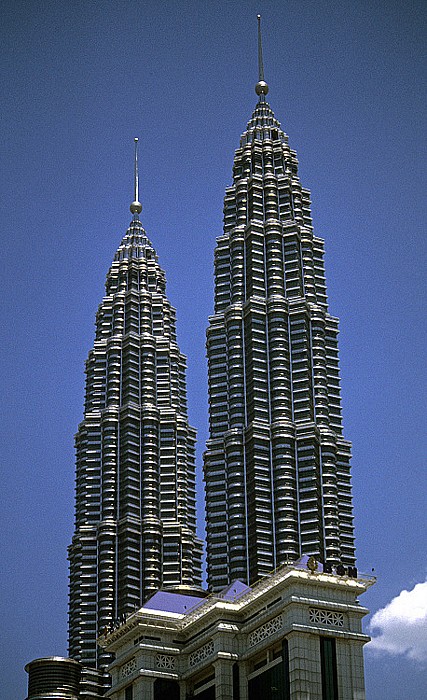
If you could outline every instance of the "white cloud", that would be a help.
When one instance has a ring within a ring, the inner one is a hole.
[[[417,662],[427,662],[427,581],[418,584],[410,591],[404,590],[387,605],[379,610],[372,616],[369,626],[369,630],[373,640],[368,644],[368,648],[388,653],[394,655],[404,655]]]

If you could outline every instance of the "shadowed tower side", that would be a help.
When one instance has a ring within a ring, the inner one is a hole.
[[[259,79],[255,88],[259,100],[235,153],[232,185],[226,189],[224,204],[224,232],[217,240],[215,252],[215,307],[207,332],[210,432],[204,463],[207,515],[207,544],[208,582],[211,590],[219,590],[238,577],[251,584],[283,563],[307,554],[331,563],[355,564],[350,470],[350,443],[343,438],[337,340],[339,323],[328,311],[323,257],[325,243],[313,233],[309,191],[300,184],[296,152],[290,148],[287,138],[266,99],[268,86],[264,79],[260,20],[258,16]]]
[[[69,655],[84,665],[104,670],[110,657],[97,647],[97,638],[114,619],[131,613],[159,588],[180,585],[197,586],[201,584],[201,542],[196,536],[195,474],[195,431],[188,423],[186,389],[186,360],[176,342],[176,313],[166,295],[166,281],[155,251],[139,219],[142,207],[139,201],[137,143],[135,138],[134,200],[130,207],[133,218],[118,248],[106,279],[106,293],[97,311],[95,341],[86,361],[86,387],[84,417],[76,436],[76,479],[75,530],[70,549]]]

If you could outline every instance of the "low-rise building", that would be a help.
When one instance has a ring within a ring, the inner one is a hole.
[[[102,646],[116,657],[110,668],[112,687],[105,695],[113,700],[263,700],[364,700],[363,646],[369,639],[362,631],[361,620],[368,611],[359,604],[358,597],[374,582],[373,578],[360,576],[354,568],[338,567],[328,574],[313,558],[303,557],[299,562],[287,565],[250,587],[237,580],[219,594],[202,597],[202,593],[160,591],[124,622],[107,631],[99,641]]]

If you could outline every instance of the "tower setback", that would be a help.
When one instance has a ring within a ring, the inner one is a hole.
[[[104,669],[110,658],[97,647],[97,638],[114,619],[123,618],[141,606],[146,599],[160,588],[180,585],[197,586],[201,584],[201,543],[196,536],[195,473],[195,430],[188,424],[186,390],[186,361],[177,344],[175,310],[167,299],[165,274],[159,265],[156,253],[139,219],[137,161],[135,156],[135,200],[131,206],[133,219],[116,253],[106,279],[106,294],[97,311],[95,341],[86,363],[86,388],[84,418],[76,436],[76,483],[75,530],[70,550],[69,655],[86,666]]]
[[[259,99],[235,154],[232,185],[226,190],[224,205],[224,232],[217,240],[215,255],[215,307],[207,333],[210,432],[204,465],[207,511],[207,540],[208,584],[215,592],[237,578],[251,584],[284,563],[307,554],[327,563],[352,565],[355,561],[350,474],[350,443],[343,438],[338,357],[338,320],[328,313],[323,256],[324,241],[313,234],[309,191],[299,181],[297,157],[266,99],[268,87],[264,80],[261,44],[259,35],[260,74],[256,89]]]

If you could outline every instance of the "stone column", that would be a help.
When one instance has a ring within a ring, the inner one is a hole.
[[[290,684],[291,691],[290,696],[291,700],[322,700],[321,666],[320,655],[319,638],[313,635],[296,632],[291,632],[288,637]]]
[[[248,670],[249,664],[245,661],[239,663],[239,682],[240,700],[248,700]]]
[[[365,700],[364,675],[363,652],[363,646],[361,642],[350,639],[336,639],[338,687],[340,700]]]
[[[179,681],[180,695],[180,700],[186,700],[187,692],[187,685],[186,681],[182,680]]]
[[[213,665],[215,669],[215,700],[233,700],[233,665],[237,659],[237,655],[232,654],[225,652],[219,652],[216,661],[214,661]]]
[[[141,676],[135,681],[134,685],[133,700],[154,700],[154,678],[146,676]]]

